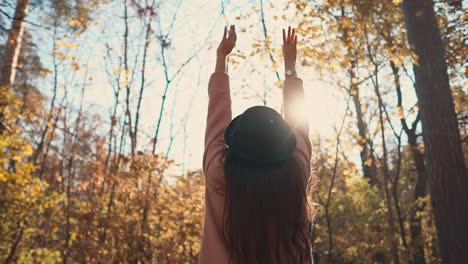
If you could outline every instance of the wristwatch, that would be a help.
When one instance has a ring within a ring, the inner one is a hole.
[[[295,70],[294,70],[287,70],[285,73],[286,77],[298,76],[297,75]]]

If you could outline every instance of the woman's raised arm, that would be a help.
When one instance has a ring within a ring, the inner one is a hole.
[[[287,33],[283,28],[283,51],[285,71],[285,79],[283,89],[283,100],[285,120],[294,131],[297,139],[296,152],[300,154],[300,157],[304,162],[308,169],[311,155],[311,144],[309,138],[309,130],[308,121],[306,115],[304,95],[303,82],[300,78],[297,77],[296,69],[297,47],[297,35],[295,34],[295,30],[289,27]]]
[[[203,168],[205,175],[212,165],[214,165],[225,149],[224,137],[223,136],[225,130],[232,118],[229,81],[229,77],[226,73],[226,59],[233,49],[237,38],[235,30],[235,26],[231,26],[228,33],[227,27],[225,27],[223,37],[217,50],[217,57],[215,71],[211,76],[208,87],[209,101],[208,107],[207,122],[205,134],[205,147],[203,161]]]
[[[295,34],[295,30],[289,27],[287,33],[283,28],[283,51],[285,71],[285,80],[283,90],[283,97],[285,121],[294,129],[298,130],[305,135],[308,135],[308,122],[305,113],[305,105],[303,83],[301,79],[297,77],[296,68],[297,46],[297,35]]]

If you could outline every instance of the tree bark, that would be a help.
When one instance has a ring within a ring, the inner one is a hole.
[[[422,230],[420,214],[424,208],[424,204],[418,202],[427,195],[427,177],[423,154],[419,149],[419,145],[417,142],[416,128],[420,120],[420,113],[413,122],[411,128],[408,126],[406,118],[404,114],[403,107],[401,87],[399,69],[392,60],[390,61],[397,97],[397,107],[400,112],[400,122],[407,137],[408,143],[415,167],[416,171],[416,179],[415,188],[413,194],[413,200],[414,206],[410,212],[410,225],[411,249],[411,258],[414,264],[426,264],[424,252],[424,243],[422,235]]]
[[[131,143],[131,156],[133,159],[135,152],[135,147],[136,149],[133,133],[132,122],[132,118],[130,108],[130,96],[131,90],[129,77],[128,56],[128,38],[129,34],[128,17],[128,7],[127,0],[124,0],[124,24],[125,28],[124,35],[124,71],[126,94],[126,109],[125,113],[128,117],[129,135]]]
[[[11,28],[9,32],[7,41],[5,45],[3,58],[1,62],[0,69],[0,91],[8,91],[12,83],[14,82],[17,64],[22,43],[22,39],[24,31],[24,18],[25,18],[29,2],[29,0],[18,0],[14,16],[12,20],[12,24]],[[4,109],[8,104],[4,99],[0,101],[0,135],[8,126],[4,121]]]
[[[358,85],[355,83],[357,78],[355,74],[354,65],[349,71],[351,85],[350,86],[350,91],[353,101],[355,108],[357,125],[359,137],[358,140],[358,144],[360,147],[360,156],[363,172],[364,178],[368,180],[371,185],[375,185],[377,182],[377,172],[375,156],[374,157],[373,151],[369,145],[370,140],[369,139],[368,127],[364,120],[364,115],[362,111],[362,106],[361,104]]]
[[[9,264],[14,262],[15,260],[15,258],[16,252],[21,241],[23,236],[24,231],[24,227],[21,225],[23,224],[20,220],[17,225],[19,230],[18,233],[18,234],[15,240],[10,249],[8,256],[5,260],[4,264]]]
[[[16,69],[17,64],[19,56],[19,52],[22,44],[22,38],[24,31],[24,20],[28,6],[30,0],[18,0],[13,19],[11,28],[9,32],[7,42],[5,46],[3,59],[1,63],[0,87],[8,89],[10,85],[14,82]]]
[[[419,151],[415,135],[408,135],[408,143],[411,150],[417,173],[417,178],[413,195],[414,207],[410,212],[410,228],[411,244],[413,249],[412,254],[412,259],[415,264],[422,264],[426,263],[424,253],[424,241],[422,235],[422,229],[420,213],[423,212],[425,205],[419,201],[426,196],[427,192],[427,178],[426,171],[423,154]]]
[[[389,191],[389,183],[391,183],[390,175],[388,165],[388,153],[386,145],[386,140],[384,118],[383,106],[383,102],[381,94],[379,89],[378,76],[378,66],[374,61],[374,78],[373,82],[376,95],[378,99],[379,119],[382,144],[382,148],[383,156],[380,162],[382,165],[384,180],[384,185],[382,189],[384,190],[384,195],[387,208],[387,219],[389,227],[389,236],[392,254],[394,263],[400,263],[398,251],[398,246],[395,237],[393,236],[396,232],[393,213],[393,209],[391,203],[391,195]],[[407,248],[406,237],[404,230],[404,228],[400,228],[400,233],[404,247]],[[399,212],[399,204],[397,200],[395,200],[395,204],[400,224],[401,222],[401,215]],[[398,184],[396,181],[391,188],[396,188],[396,184]],[[396,199],[396,189],[394,189],[395,191],[393,198]]]
[[[403,0],[403,8],[409,42],[418,58],[413,68],[416,82],[415,86],[420,108],[424,142],[425,146],[425,156],[433,209],[438,237],[439,250],[443,263],[468,263],[468,229],[466,225],[468,221],[468,193],[466,189],[468,182],[459,131],[449,82],[441,37],[437,24],[432,0]]]
[[[56,56],[52,56],[52,60],[54,69],[53,86],[53,90],[49,113],[44,121],[44,129],[41,134],[40,140],[36,147],[32,156],[31,160],[35,165],[40,155],[43,150],[44,145],[46,141],[48,131],[50,126],[49,124],[52,120],[55,107],[55,101],[57,97],[58,79],[58,68],[59,64],[57,60]],[[57,18],[54,22],[53,44],[53,49],[55,52],[57,45],[56,47],[57,37]],[[58,119],[59,114],[58,112],[57,119]],[[52,135],[51,138],[52,141]]]
[[[145,79],[147,54],[150,42],[151,28],[151,22],[152,20],[150,16],[148,23],[147,21],[145,37],[145,43],[143,53],[142,65],[141,74],[141,80],[140,91],[139,93],[137,106],[135,116],[135,121],[133,137],[135,138],[133,140],[136,148],[137,145],[138,133],[138,128],[140,116],[140,111],[145,85],[146,77]]]
[[[348,72],[350,78],[349,93],[352,97],[355,108],[356,118],[359,137],[358,140],[358,144],[360,148],[360,156],[364,179],[365,177],[371,185],[375,185],[377,182],[377,170],[375,157],[373,153],[373,148],[369,138],[368,128],[366,123],[364,120],[364,114],[362,110],[362,106],[359,93],[359,85],[356,70],[355,50],[350,46],[347,47],[347,55],[350,59],[350,65]],[[342,36],[342,42],[347,46],[351,40],[348,27],[341,26]],[[341,18],[345,18],[345,13],[344,6],[341,6]]]

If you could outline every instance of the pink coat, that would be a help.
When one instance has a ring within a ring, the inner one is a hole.
[[[205,134],[205,148],[203,160],[203,170],[205,177],[205,214],[201,250],[199,258],[199,263],[204,264],[220,264],[229,263],[229,254],[224,242],[222,229],[224,205],[224,158],[226,154],[226,149],[224,139],[224,131],[232,119],[229,79],[228,74],[221,72],[215,72],[210,78],[208,90],[209,100],[206,131]],[[292,107],[292,103],[303,103],[303,85],[302,80],[296,77],[290,77],[285,80],[283,92],[285,113],[285,120],[290,126],[296,122]],[[311,144],[308,137],[308,126],[306,120],[300,120],[296,123],[300,125],[293,127],[297,140],[297,146],[294,154],[298,161],[303,165],[303,169],[306,171],[305,175],[310,175]],[[304,179],[304,184],[307,184],[308,179]]]

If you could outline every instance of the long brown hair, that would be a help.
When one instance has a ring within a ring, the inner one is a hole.
[[[305,182],[309,175],[304,175],[304,170],[293,155],[289,158],[281,162],[265,164],[239,159],[228,153],[224,163],[225,177],[225,206],[223,228],[225,242],[231,256],[231,262],[236,263],[291,263],[304,263],[310,260],[309,236],[310,222],[308,215],[308,208]]]

